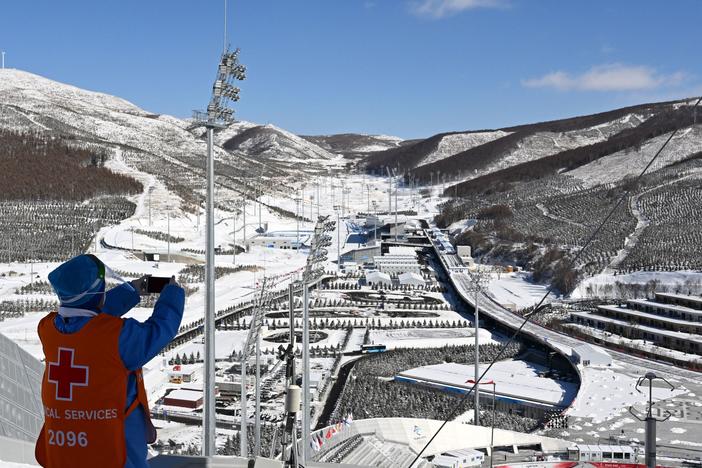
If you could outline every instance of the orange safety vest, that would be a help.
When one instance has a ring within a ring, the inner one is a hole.
[[[53,323],[57,314],[53,312],[42,319],[38,326],[38,333],[42,343],[46,364],[42,382],[42,398],[45,420],[35,448],[36,459],[43,467],[98,467],[102,468],[123,467],[126,461],[126,447],[124,425],[126,418],[139,404],[143,406],[148,434],[145,443],[152,443],[155,439],[155,431],[149,417],[149,410],[141,369],[135,372],[137,379],[137,397],[125,412],[128,379],[131,372],[124,365],[119,354],[119,337],[122,327],[123,319],[102,313],[92,318],[77,333],[67,334],[59,332]]]

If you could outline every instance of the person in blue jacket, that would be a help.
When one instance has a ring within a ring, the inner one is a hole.
[[[69,334],[77,332],[99,313],[120,317],[140,303],[140,295],[145,293],[143,287],[144,277],[130,282],[126,282],[105,292],[104,265],[96,256],[85,254],[76,257],[60,265],[47,276],[60,301],[60,306],[54,324],[59,332]],[[180,326],[184,309],[185,293],[172,276],[170,283],[162,290],[150,318],[143,322],[132,319],[123,319],[123,324],[119,337],[119,355],[125,367],[131,371],[138,370],[155,357],[175,336]],[[125,430],[127,459],[125,468],[147,467],[147,426],[142,407],[138,406],[125,420]],[[126,406],[129,407],[136,398],[137,390],[135,375],[131,374],[128,381]]]

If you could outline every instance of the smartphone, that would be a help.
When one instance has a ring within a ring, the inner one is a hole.
[[[171,279],[170,277],[160,277],[148,276],[146,279],[146,285],[145,289],[146,293],[151,294],[156,294],[161,292],[169,283]]]

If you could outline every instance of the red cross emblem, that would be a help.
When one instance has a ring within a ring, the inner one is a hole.
[[[48,381],[52,383],[56,384],[56,400],[68,401],[72,401],[72,391],[74,386],[84,387],[88,385],[88,366],[82,366],[74,365],[74,349],[58,347],[58,361],[48,363]]]

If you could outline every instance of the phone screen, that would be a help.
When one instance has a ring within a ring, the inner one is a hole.
[[[149,276],[147,284],[147,293],[160,293],[170,281],[170,277],[157,277]]]

